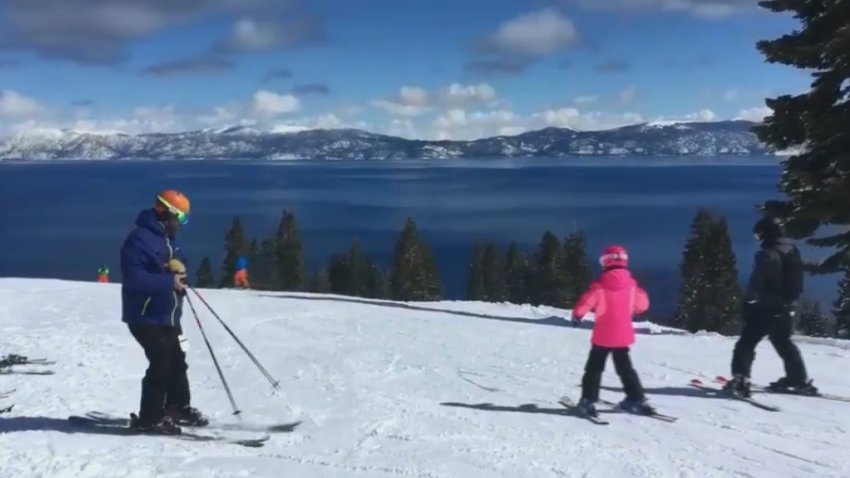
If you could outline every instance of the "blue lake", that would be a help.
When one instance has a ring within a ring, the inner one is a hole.
[[[668,313],[677,294],[679,262],[692,218],[700,206],[727,216],[742,279],[746,278],[757,246],[750,231],[757,216],[756,203],[780,196],[775,187],[780,171],[776,158],[607,159],[603,158],[563,159],[558,158],[382,162],[115,161],[45,162],[0,162],[0,276],[41,277],[93,280],[100,264],[111,266],[113,282],[119,280],[118,250],[140,209],[150,206],[156,190],[173,187],[184,191],[192,201],[192,218],[179,237],[195,266],[207,254],[218,269],[223,255],[224,236],[234,215],[239,215],[251,237],[272,235],[284,208],[295,212],[311,272],[336,252],[345,250],[356,235],[379,263],[387,267],[397,235],[407,216],[411,216],[436,255],[447,299],[464,298],[467,261],[475,240],[495,241],[504,246],[515,240],[531,253],[547,228],[563,238],[577,226],[586,230],[592,258],[609,242],[628,247],[634,268],[652,294],[655,312]],[[837,277],[809,279],[806,294],[824,301],[832,299]]]

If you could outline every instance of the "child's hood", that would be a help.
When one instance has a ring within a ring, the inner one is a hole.
[[[628,269],[620,268],[615,268],[603,272],[600,278],[600,282],[603,287],[608,290],[618,290],[630,287],[636,285],[636,283]]]

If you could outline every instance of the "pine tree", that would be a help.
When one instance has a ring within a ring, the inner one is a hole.
[[[250,268],[250,280],[252,289],[259,290],[276,290],[280,289],[277,277],[276,239],[273,237],[264,239],[255,247],[251,246],[253,251],[249,258]]]
[[[839,338],[850,339],[850,266],[845,266],[844,274],[839,284],[839,289],[838,296],[834,302],[833,314],[835,318],[835,336]]]
[[[359,241],[355,238],[347,253],[339,253],[332,256],[328,271],[328,280],[330,287],[330,291],[336,294],[372,298],[383,298],[386,294],[386,286],[382,271],[374,264],[369,256],[365,254]]]
[[[275,254],[278,276],[278,285],[280,290],[295,291],[304,290],[307,281],[303,253],[303,246],[297,228],[295,216],[284,209],[278,229],[275,244]]]
[[[505,258],[504,265],[504,275],[506,283],[508,301],[515,304],[523,304],[530,303],[530,299],[531,283],[533,275],[531,266],[528,259],[520,249],[516,242],[511,242],[508,247]]]
[[[802,335],[813,337],[825,337],[829,336],[829,322],[827,317],[822,311],[818,302],[810,299],[801,299],[799,302],[799,308],[798,329]]]
[[[196,277],[196,288],[213,288],[215,283],[211,262],[208,256],[204,256],[200,264]]]
[[[784,161],[779,187],[788,197],[782,201],[768,201],[762,206],[772,214],[785,219],[787,232],[793,238],[806,238],[811,245],[833,248],[832,253],[811,269],[818,274],[840,272],[845,257],[850,257],[850,207],[850,93],[850,44],[847,27],[850,16],[850,2],[835,0],[770,0],[758,2],[763,7],[777,13],[790,12],[800,23],[799,28],[776,39],[758,41],[756,45],[768,63],[779,63],[811,72],[811,87],[796,95],[787,94],[765,100],[772,113],[755,131],[762,142],[779,150],[800,150]],[[842,231],[827,237],[813,237],[820,227],[834,228],[838,225]]]
[[[231,227],[225,238],[225,249],[226,253],[222,266],[222,276],[219,283],[219,287],[229,287],[233,285],[233,277],[236,272],[236,266],[238,258],[245,255],[249,252],[250,245],[249,241],[238,216],[234,216]]]
[[[557,236],[550,231],[546,231],[543,235],[535,257],[534,280],[534,287],[532,297],[533,305],[546,305],[554,307],[566,307],[567,281],[563,270],[562,247],[561,243]]]
[[[484,273],[483,269],[484,251],[484,244],[479,241],[474,246],[468,267],[467,286],[467,290],[466,299],[472,301],[480,301],[484,300],[485,291],[484,288]]]
[[[308,291],[314,293],[318,293],[320,294],[333,292],[330,284],[328,271],[324,268],[320,268],[311,278],[308,285]]]
[[[419,236],[415,225],[412,219],[408,218],[396,242],[389,281],[391,297],[395,300],[406,301],[421,301],[440,300],[442,293],[437,268],[432,254],[429,248]]]
[[[738,275],[737,264],[729,232],[727,220],[723,217],[716,217],[713,222],[707,243],[713,245],[706,265],[711,282],[711,290],[708,301],[711,306],[707,319],[707,330],[727,335],[732,335],[738,331],[739,317],[742,293]]]
[[[686,243],[680,268],[681,282],[680,292],[674,319],[674,325],[692,332],[703,330],[729,334],[734,332],[737,327],[741,296],[735,258],[725,218],[715,218],[708,210],[700,209],[695,216],[691,225],[691,233]]]
[[[506,301],[508,297],[507,283],[505,277],[505,267],[504,262],[497,245],[493,244],[487,244],[483,251],[482,258],[482,272],[484,296],[483,300],[489,302],[499,302]]]
[[[355,238],[348,252],[348,264],[351,269],[350,273],[354,280],[352,293],[356,296],[370,298],[384,298],[386,286],[382,271],[373,262],[371,258],[365,253],[359,240]]]
[[[583,230],[577,230],[566,238],[564,242],[562,263],[566,281],[565,297],[566,307],[570,308],[574,307],[579,298],[588,288],[592,280],[592,267],[587,255],[587,242]]]

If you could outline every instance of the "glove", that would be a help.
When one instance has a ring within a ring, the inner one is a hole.
[[[574,327],[579,327],[580,321],[581,323],[581,319],[580,317],[572,316],[571,321],[571,325]]]
[[[167,268],[172,272],[176,274],[184,275],[188,274],[185,266],[180,260],[176,259],[171,259],[167,264]]]

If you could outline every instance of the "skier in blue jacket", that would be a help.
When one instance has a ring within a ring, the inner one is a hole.
[[[167,190],[157,194],[154,206],[139,213],[134,228],[126,238],[121,249],[122,295],[122,318],[136,340],[142,347],[149,364],[142,382],[142,391],[139,415],[132,418],[132,426],[151,433],[180,434],[179,424],[205,425],[208,421],[198,410],[190,406],[190,394],[184,350],[181,346],[182,332],[181,324],[182,304],[186,288],[186,258],[174,238],[180,227],[188,222],[190,202],[180,191]]]

